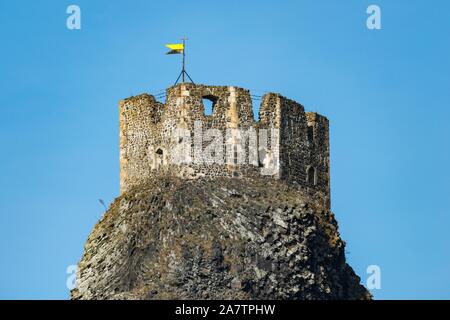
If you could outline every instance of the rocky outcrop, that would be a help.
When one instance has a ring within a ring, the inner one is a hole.
[[[150,179],[146,184],[130,190],[117,198],[89,236],[78,270],[78,288],[72,291],[72,299],[369,299],[370,295],[360,283],[360,279],[345,261],[344,242],[340,239],[336,220],[331,212],[306,190],[271,179],[257,178],[242,179],[224,178],[188,180],[163,176]]]

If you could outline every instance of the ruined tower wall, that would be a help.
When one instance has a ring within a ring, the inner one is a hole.
[[[230,151],[239,141],[239,137],[232,129],[241,129],[246,130],[255,127],[252,105],[249,91],[241,88],[228,86],[208,86],[188,84],[182,84],[168,89],[166,103],[167,109],[162,120],[163,132],[168,132],[167,127],[174,129],[179,128],[185,129],[194,134],[192,138],[190,154],[191,163],[185,164],[181,168],[177,168],[178,172],[183,176],[192,178],[200,176],[250,176],[258,174],[257,166],[245,164],[239,164]],[[217,142],[216,138],[201,135],[209,129],[213,129],[218,132],[221,138],[220,143],[220,150],[214,153],[214,157],[206,157],[205,150],[211,150],[211,142]],[[205,99],[212,101],[212,115],[206,115],[203,101]],[[170,151],[177,150],[173,144],[168,148]],[[199,135],[202,139],[196,140]]]
[[[126,190],[128,186],[138,184],[145,180],[151,170],[150,164],[147,160],[147,153],[149,142],[154,134],[155,125],[160,119],[162,115],[164,106],[160,103],[152,96],[144,94],[139,96],[130,98],[120,101],[119,106],[120,150],[120,186],[122,192]]]
[[[309,154],[306,137],[306,118],[304,108],[301,104],[286,98],[280,96],[280,110],[281,114],[280,129],[280,162],[281,178],[284,179],[294,181],[303,185],[306,181],[306,167]]]
[[[208,86],[188,84],[182,84],[168,89],[166,101],[164,105],[156,101],[152,96],[146,95],[126,99],[120,102],[121,170],[121,193],[134,185],[138,185],[156,170],[163,170],[189,178],[194,178],[200,176],[223,176],[238,177],[259,175],[260,171],[257,164],[239,163],[232,153],[235,145],[239,145],[241,137],[232,129],[241,129],[246,130],[257,127],[253,117],[252,104],[249,91],[241,88],[224,86]],[[212,162],[204,157],[204,151],[212,142],[212,137],[205,136],[199,141],[195,140],[195,133],[204,132],[209,129],[216,129],[223,138],[220,144],[222,148],[219,153],[222,163]],[[190,138],[190,150],[186,151],[185,160],[182,164],[174,164],[172,160],[180,153],[180,144],[186,144]],[[203,104],[203,99],[208,99],[214,102],[212,115],[205,115],[205,108]],[[194,135],[190,137],[178,137],[174,132],[179,129],[188,131]],[[244,148],[248,149],[249,143],[247,139]],[[196,126],[196,122],[201,123],[200,127]]]
[[[272,165],[274,168],[273,177],[277,179],[281,178],[280,155],[280,141],[281,137],[280,132],[282,122],[281,103],[280,95],[273,93],[268,93],[263,96],[259,112],[259,119],[258,128],[267,131],[267,146],[263,146],[262,139],[259,140],[259,148],[260,162],[271,161]]]
[[[278,94],[270,93],[263,96],[259,112],[259,121],[254,120],[252,103],[249,91],[238,87],[181,84],[167,89],[165,105],[157,101],[154,97],[146,94],[122,100],[119,105],[120,121],[120,152],[121,192],[140,184],[157,172],[162,171],[187,178],[194,178],[202,176],[212,176],[249,177],[262,175],[294,181],[300,185],[324,192],[329,196],[329,148],[328,119],[315,113],[305,113],[303,106]],[[213,109],[211,115],[205,115],[204,98],[212,101]],[[208,129],[213,129],[218,136],[208,136],[203,134]],[[241,146],[246,150],[245,159],[241,158],[242,153],[238,152]],[[258,143],[253,154],[249,155],[250,146]],[[214,158],[206,157],[212,151]],[[173,161],[182,154],[182,160]],[[217,146],[211,143],[220,141]]]
[[[309,157],[308,161],[309,165],[314,167],[316,171],[316,187],[330,197],[330,156],[329,133],[329,122],[327,118],[317,113],[311,112],[307,112],[306,115],[310,135],[309,140]]]
[[[329,204],[330,195],[329,154],[329,131],[327,118],[316,113],[306,112],[301,104],[277,94],[267,94],[263,100],[260,111],[260,122],[268,126],[272,125],[279,129],[278,149],[279,151],[279,171],[277,175],[278,178],[295,182],[302,186],[312,190],[319,191],[323,194]]]

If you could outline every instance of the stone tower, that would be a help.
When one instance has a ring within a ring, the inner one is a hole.
[[[167,89],[165,104],[158,102],[154,96],[146,94],[128,98],[119,102],[120,126],[120,184],[122,193],[143,182],[151,176],[165,172],[190,179],[205,176],[215,177],[220,176],[241,177],[266,176],[270,179],[282,179],[321,194],[329,207],[330,191],[329,158],[329,126],[327,118],[319,114],[305,111],[302,105],[275,93],[268,93],[263,96],[259,111],[259,120],[255,120],[250,92],[242,88],[231,86],[209,86],[183,83]],[[204,99],[212,102],[212,115],[205,114]]]

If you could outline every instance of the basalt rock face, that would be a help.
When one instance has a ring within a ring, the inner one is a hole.
[[[89,236],[82,259],[78,267],[78,286],[71,294],[73,299],[370,299],[370,294],[360,283],[360,279],[345,261],[344,243],[339,236],[336,220],[316,196],[301,188],[277,181],[260,178],[242,179],[224,178],[188,180],[172,177],[155,177],[137,188],[133,188],[117,198]]]

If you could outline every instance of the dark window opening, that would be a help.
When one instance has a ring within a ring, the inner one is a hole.
[[[203,99],[204,113],[206,116],[210,116],[213,114],[214,110],[214,108],[218,99],[217,97],[211,95],[207,95],[202,97]]]
[[[157,169],[157,171],[160,167],[164,165],[164,159],[163,154],[164,154],[162,149],[160,148],[158,148],[155,153],[155,163],[154,161],[155,169]]]
[[[308,186],[315,186],[316,184],[316,171],[314,167],[309,167],[307,170],[307,174],[306,181]]]
[[[307,129],[307,135],[308,141],[311,145],[314,141],[314,128],[312,126],[308,126]]]
[[[265,149],[261,149],[260,151],[259,149],[259,157],[258,157],[259,159],[258,164],[260,168],[264,167],[265,162],[267,155],[267,153]]]

